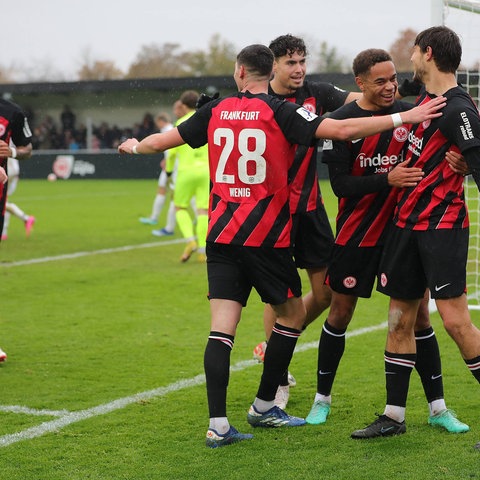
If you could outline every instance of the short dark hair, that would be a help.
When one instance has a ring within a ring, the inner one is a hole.
[[[269,46],[273,53],[276,59],[280,57],[288,55],[290,56],[297,52],[306,56],[307,54],[307,49],[304,40],[298,37],[296,37],[290,34],[286,34],[278,37],[271,42]]]
[[[258,44],[253,44],[242,49],[237,56],[237,65],[243,65],[249,73],[254,74],[260,77],[270,77],[271,73],[272,73],[274,57],[272,51],[264,45]]]
[[[190,109],[195,109],[196,104],[199,97],[199,93],[193,90],[188,90],[184,92],[181,95],[179,100]]]
[[[375,49],[366,49],[361,52],[354,58],[352,67],[354,75],[356,76],[367,74],[369,71],[375,64],[388,61],[392,61],[391,55],[386,51],[382,49]]]
[[[426,52],[427,47],[431,46],[434,61],[439,71],[446,73],[455,73],[460,63],[462,55],[462,48],[460,39],[454,31],[444,26],[435,26],[427,29],[419,33],[415,40],[414,45],[419,47],[422,52]]]

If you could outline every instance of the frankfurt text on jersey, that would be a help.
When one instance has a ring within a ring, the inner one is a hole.
[[[260,112],[258,111],[221,111],[220,116],[220,120],[258,120]]]

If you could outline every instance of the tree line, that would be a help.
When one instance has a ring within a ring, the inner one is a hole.
[[[183,50],[180,44],[176,43],[142,45],[137,56],[126,72],[118,68],[113,60],[92,59],[88,50],[83,53],[75,81],[94,81],[139,78],[170,78],[230,75],[236,58],[237,49],[235,45],[218,34],[214,34],[210,39],[206,50]],[[351,60],[342,55],[337,48],[325,42],[312,42],[307,40],[310,49],[308,73],[347,73],[351,71]],[[50,64],[40,64],[30,69],[0,66],[0,83],[17,83],[20,71],[25,82],[64,81]],[[400,31],[398,37],[390,47],[389,52],[392,56],[398,72],[411,71],[410,58],[413,42],[418,32],[411,29]],[[479,68],[480,62],[478,61],[470,68]]]

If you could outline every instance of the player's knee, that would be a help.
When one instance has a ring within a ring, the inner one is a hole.
[[[389,332],[395,332],[403,329],[403,313],[401,309],[399,308],[390,308],[388,314],[388,328]]]

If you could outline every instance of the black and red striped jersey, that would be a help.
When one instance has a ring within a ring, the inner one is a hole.
[[[317,170],[317,154],[318,146],[316,142],[313,146],[307,147],[302,145],[297,147],[295,168],[291,173],[291,192],[290,205],[292,213],[297,213],[315,210],[321,201],[321,193],[319,188]],[[278,95],[269,86],[269,93],[277,97],[303,106],[308,110],[319,115],[333,111],[344,105],[346,99],[349,93],[329,83],[323,82],[311,82],[305,81],[302,87],[297,90],[294,94],[286,96]]]
[[[480,118],[478,110],[468,93],[462,88],[457,86],[447,91],[444,95],[447,99],[447,104],[442,110],[442,116],[413,126],[409,136],[405,159],[409,166],[421,167],[426,174],[415,188],[400,189],[394,217],[395,224],[401,228],[420,230],[466,228],[469,224],[468,214],[464,197],[463,176],[453,172],[444,158],[447,151],[454,150],[465,154],[473,149],[480,151]],[[417,104],[428,102],[432,97],[426,91],[417,99]]]
[[[213,101],[201,108],[189,119],[178,126],[179,134],[191,147],[196,148],[208,142],[210,175],[212,186],[210,199],[207,241],[219,243],[255,247],[263,246],[285,248],[290,246],[291,218],[289,204],[289,180],[290,170],[294,164],[296,144],[311,145],[315,132],[322,118],[295,104],[278,99],[266,94],[254,94],[243,92]]]
[[[387,173],[403,160],[403,152],[408,136],[408,125],[349,142],[325,140],[322,161],[328,165],[330,178],[334,192],[339,196],[335,243],[342,246],[369,247],[383,244],[387,222],[391,221],[396,202],[396,192],[388,184]],[[390,108],[374,112],[360,108],[356,102],[352,102],[332,113],[329,117],[337,119],[369,117],[373,115],[386,115],[411,109],[413,105],[400,101],[396,101]]]
[[[10,101],[0,98],[0,139],[9,144],[11,139],[14,145],[19,146],[25,146],[31,143],[32,135],[27,119],[21,107]],[[0,165],[6,169],[7,159],[5,156],[4,158],[0,158]]]

